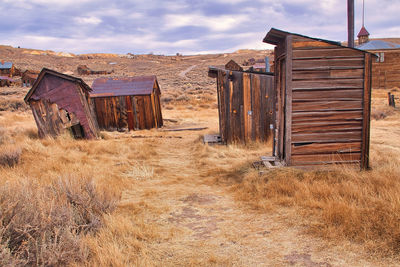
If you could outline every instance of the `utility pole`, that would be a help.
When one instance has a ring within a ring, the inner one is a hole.
[[[349,0],[347,1],[348,13],[348,47],[354,47],[354,0]]]

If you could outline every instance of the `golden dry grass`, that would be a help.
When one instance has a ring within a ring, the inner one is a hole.
[[[209,146],[201,144],[201,136],[206,133],[218,133],[218,115],[213,102],[201,103],[211,107],[202,107],[191,100],[163,111],[164,118],[176,120],[166,122],[166,127],[210,127],[201,132],[164,132],[157,129],[126,133],[102,132],[103,139],[90,141],[73,139],[67,135],[54,139],[38,139],[35,124],[30,112],[14,111],[0,112],[0,145],[21,150],[20,160],[14,167],[0,166],[0,185],[34,182],[37,189],[56,183],[62,177],[82,177],[84,182],[90,177],[100,194],[117,196],[120,200],[112,213],[103,215],[103,224],[95,233],[81,237],[87,257],[84,263],[77,261],[71,265],[104,266],[268,266],[297,265],[350,265],[369,266],[397,264],[399,233],[399,162],[398,153],[400,149],[399,138],[400,115],[398,110],[393,110],[384,118],[372,121],[371,146],[372,171],[364,172],[341,168],[332,172],[305,171],[286,169],[260,174],[251,167],[251,163],[270,153],[272,145],[253,143],[245,145]],[[382,96],[374,94],[374,109],[386,109]],[[376,258],[368,256],[371,251]]]

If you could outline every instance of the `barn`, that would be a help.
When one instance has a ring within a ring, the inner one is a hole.
[[[38,77],[24,99],[26,103],[30,106],[38,128],[38,133],[41,138],[48,136],[57,136],[66,131],[70,131],[73,136],[77,138],[83,138],[90,139],[98,137],[98,129],[94,115],[91,111],[88,103],[89,93],[91,89],[83,80],[48,69],[43,68]]]
[[[273,82],[274,78],[272,73],[265,73],[248,71],[244,71],[236,66],[231,61],[223,68],[209,67],[209,77],[217,78],[217,90],[218,102],[219,124],[220,138],[222,142],[227,144],[234,143],[245,143],[251,141],[267,141],[272,135],[271,126],[273,123],[273,107],[274,91]]]
[[[105,77],[94,80],[92,87],[93,90],[90,94],[91,104],[96,115],[99,128],[111,131],[116,130],[120,131],[158,128],[163,126],[160,98],[161,94],[160,87],[155,76],[138,76],[136,77],[106,78]]]
[[[376,56],[368,52],[343,46],[336,42],[309,37],[272,28],[267,34],[263,41],[270,44],[275,45],[274,55],[275,91],[276,95],[275,108],[275,133],[273,149],[273,155],[286,165],[308,168],[312,168],[324,165],[339,164],[353,165],[368,169],[369,163],[370,109],[371,101],[371,74],[372,62]]]

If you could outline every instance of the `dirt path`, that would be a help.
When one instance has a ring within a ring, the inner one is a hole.
[[[283,208],[279,211],[261,213],[253,210],[234,199],[224,186],[213,184],[210,180],[198,159],[199,155],[193,145],[199,142],[197,133],[188,133],[183,139],[164,139],[153,146],[154,152],[152,158],[144,163],[152,169],[155,177],[136,181],[134,189],[125,192],[122,201],[125,205],[138,204],[146,207],[146,214],[141,214],[146,222],[156,225],[155,229],[160,235],[159,241],[147,243],[151,260],[155,265],[170,266],[208,266],[212,265],[221,266],[373,266],[380,265],[366,260],[360,255],[351,251],[358,251],[349,244],[341,246],[328,245],[325,241],[303,234],[304,226],[300,225],[296,219],[298,215],[290,208]]]
[[[179,73],[179,77],[185,78],[187,73],[191,71],[192,70],[197,67],[197,65],[193,65],[191,66],[185,70]]]

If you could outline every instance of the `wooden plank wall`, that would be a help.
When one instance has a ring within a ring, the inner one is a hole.
[[[292,93],[291,130],[291,161],[287,164],[297,166],[305,166],[337,163],[360,164],[362,157],[365,161],[365,156],[368,151],[365,145],[366,137],[369,133],[369,111],[364,112],[365,104],[369,105],[370,99],[363,94],[371,91],[364,79],[365,65],[365,60],[363,52],[303,37],[293,36],[292,69],[291,89]],[[370,72],[365,74],[370,76]]]
[[[148,129],[161,127],[163,125],[159,95],[156,91],[152,95],[134,96],[101,97],[91,98],[91,103],[95,111],[97,117],[97,121],[100,129],[112,131],[119,130],[117,131],[135,130]]]
[[[272,135],[272,131],[269,124],[273,124],[273,106],[274,102],[273,85],[273,77],[269,75],[256,74],[237,71],[222,70],[218,70],[217,81],[219,112],[219,122],[221,139],[224,143],[258,141],[267,141]]]
[[[63,127],[53,121],[58,120],[62,120],[60,113],[54,107],[67,111],[71,114],[74,114],[81,125],[84,131],[85,138],[96,138],[98,129],[95,120],[94,116],[90,110],[89,105],[85,96],[84,89],[78,84],[62,78],[52,75],[46,74],[42,79],[31,97],[30,104],[34,116],[41,114],[42,122],[35,117],[38,128],[39,134],[42,138],[47,135],[56,136],[62,132]],[[54,130],[50,128],[54,126]]]
[[[376,53],[384,53],[384,62],[376,62],[376,60],[373,60],[372,66],[372,88],[386,88],[390,89],[394,87],[400,87],[400,49],[392,51],[388,50],[384,51],[370,51]]]

